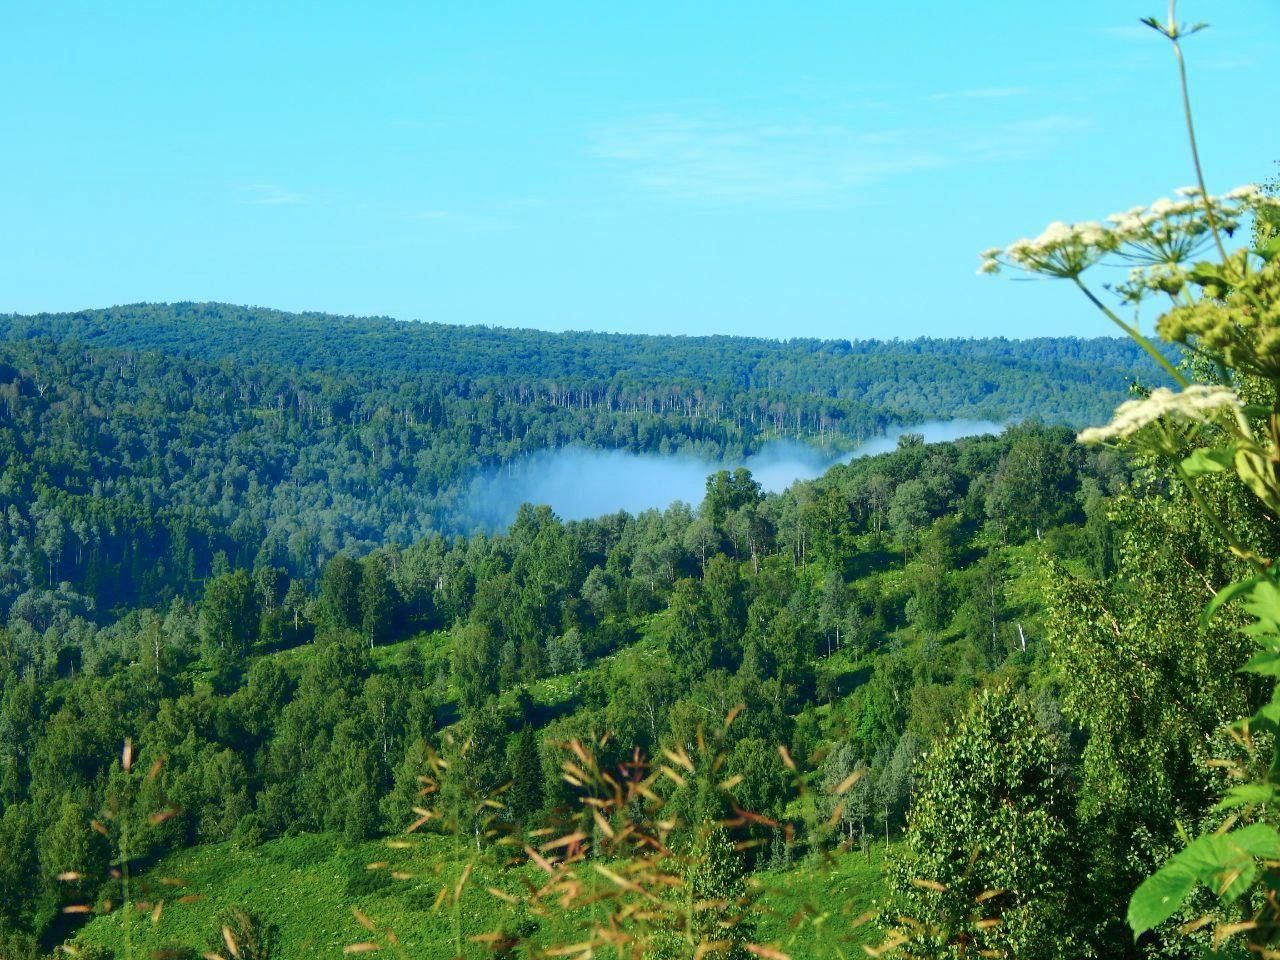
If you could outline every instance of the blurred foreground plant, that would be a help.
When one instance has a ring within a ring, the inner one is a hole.
[[[169,900],[188,901],[193,895],[179,893],[184,885],[179,878],[163,876],[151,882],[137,877],[137,865],[149,855],[156,831],[179,811],[165,800],[159,778],[163,763],[158,758],[144,771],[136,766],[137,754],[132,740],[125,740],[118,763],[109,774],[106,805],[90,825],[97,842],[108,848],[105,877],[95,877],[80,869],[63,870],[56,878],[79,898],[96,888],[99,892],[95,903],[78,900],[63,907],[62,912],[69,915],[109,914],[118,911],[122,930],[122,952],[127,959],[134,956],[134,924],[140,922],[158,924]],[[63,949],[74,955],[88,948],[66,945]]]
[[[453,955],[512,956],[518,945],[531,958],[695,959],[704,957],[789,959],[784,945],[760,942],[757,933],[766,912],[763,886],[747,871],[749,857],[768,846],[776,833],[791,838],[791,828],[747,810],[736,799],[744,778],[726,773],[726,733],[742,709],[737,707],[715,731],[698,730],[688,747],[674,742],[652,760],[636,752],[612,769],[600,763],[609,737],[563,742],[562,776],[574,794],[574,802],[522,835],[503,821],[505,787],[486,795],[469,794],[455,783],[455,762],[432,753],[409,834],[433,831],[452,838],[457,862],[448,868],[435,859],[435,907],[454,912]],[[804,927],[823,952],[806,956],[848,957],[854,929],[872,917],[847,918],[839,903],[805,907],[786,919],[789,930]],[[503,923],[491,930],[467,931],[463,901],[484,863],[504,869],[504,881],[475,891],[506,906]],[[370,937],[347,948],[352,953],[387,950],[406,955],[395,933],[356,913]],[[861,771],[830,787],[837,823],[843,796],[858,781]],[[369,865],[408,882],[424,879],[383,862]],[[786,747],[779,747],[775,760],[802,782]],[[413,842],[408,836],[390,842],[401,850]],[[455,750],[465,756],[466,743]]]

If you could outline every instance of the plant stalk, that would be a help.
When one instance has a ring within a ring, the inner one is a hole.
[[[1166,371],[1181,388],[1186,388],[1190,383],[1137,327],[1126,322],[1107,306],[1077,277],[1072,277],[1073,281],[1094,306],[1117,325]]]

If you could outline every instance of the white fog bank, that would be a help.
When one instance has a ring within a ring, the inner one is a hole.
[[[708,474],[745,465],[766,491],[779,492],[797,481],[817,478],[835,463],[893,450],[904,433],[922,434],[927,442],[944,442],[968,436],[1001,432],[1004,424],[975,420],[930,421],[896,429],[867,441],[850,454],[835,458],[820,450],[794,442],[775,442],[740,463],[715,462],[685,455],[640,454],[624,451],[573,447],[533,454],[473,480],[465,505],[470,525],[496,530],[509,525],[522,503],[547,504],[564,520],[583,519],[623,511],[635,513],[652,508],[663,508],[678,500],[697,506],[703,498]]]

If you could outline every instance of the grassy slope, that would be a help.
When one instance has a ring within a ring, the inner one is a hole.
[[[220,912],[233,905],[247,907],[269,918],[279,928],[281,958],[342,957],[343,947],[369,937],[352,916],[356,907],[380,925],[393,929],[409,957],[431,960],[453,958],[453,916],[449,908],[433,909],[441,887],[452,889],[459,869],[450,841],[432,837],[414,851],[390,850],[380,841],[348,846],[330,834],[280,838],[251,850],[224,843],[202,846],[169,857],[151,877],[178,877],[185,885],[182,892],[199,898],[166,906],[155,925],[145,915],[133,915],[133,957],[144,957],[168,947],[210,948]],[[851,928],[850,921],[870,908],[881,891],[882,846],[873,846],[868,860],[859,852],[838,855],[827,865],[784,871],[765,871],[755,876],[765,890],[757,939],[778,943],[794,957],[837,956],[834,940],[847,950],[850,944],[875,941],[873,925]],[[480,865],[463,900],[462,922],[465,936],[519,923],[511,908],[483,891],[492,883],[512,890],[526,871],[499,872],[493,865]],[[106,945],[123,957],[123,915],[118,912],[93,920],[81,934],[81,942]],[[416,874],[410,881],[392,881],[385,870],[368,871],[367,864],[383,861]],[[486,955],[482,947],[469,947],[476,958]]]
[[[764,871],[755,877],[765,891],[763,906],[767,909],[757,928],[757,938],[762,942],[775,944],[796,960],[861,955],[858,945],[875,943],[880,933],[874,923],[853,924],[872,910],[884,892],[883,869],[886,849],[883,843],[874,843],[865,857],[860,851],[838,854],[817,865],[801,865],[800,869]]]

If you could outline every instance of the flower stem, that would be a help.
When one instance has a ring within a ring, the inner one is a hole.
[[[1189,86],[1185,61],[1180,42],[1180,36],[1175,20],[1176,0],[1170,0],[1167,34],[1172,45],[1178,69],[1182,104],[1192,158],[1202,202],[1205,208],[1207,219],[1216,245],[1225,267],[1229,268],[1229,258],[1224,245],[1219,226],[1207,188],[1199,153],[1189,93]]]
[[[1161,366],[1182,389],[1188,386],[1189,382],[1158,349],[1137,327],[1126,322],[1107,306],[1076,276],[1072,278],[1077,286],[1091,302],[1098,309],[1118,326]]]

